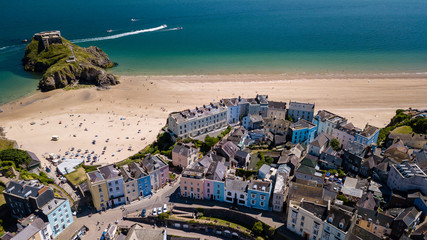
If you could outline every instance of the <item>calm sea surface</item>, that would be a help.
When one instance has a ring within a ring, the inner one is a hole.
[[[69,1],[45,0],[41,1],[21,0],[17,1],[0,1],[0,104],[23,96],[36,89],[40,75],[24,72],[21,63],[25,46],[20,42],[24,39],[30,39],[33,33],[45,30],[61,30],[63,36],[70,40],[79,40],[79,46],[96,45],[103,49],[119,66],[110,71],[119,74],[158,74],[162,75],[181,74],[260,73],[356,73],[427,72],[427,0],[421,0],[215,0],[137,0],[115,1],[111,0]],[[159,27],[164,24],[168,25],[165,29],[139,33],[134,31]]]

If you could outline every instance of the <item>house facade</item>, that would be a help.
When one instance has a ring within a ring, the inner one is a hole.
[[[69,202],[69,200],[65,198],[55,198],[46,204],[41,208],[41,212],[43,213],[44,217],[49,223],[52,230],[52,236],[55,238],[74,221],[73,218]]]
[[[32,223],[27,226],[13,237],[10,239],[13,240],[48,240],[53,239],[53,233],[50,225],[48,222],[44,222],[41,218],[36,218]]]
[[[338,125],[346,124],[347,123],[347,119],[325,110],[320,110],[314,118],[313,121],[314,124],[317,125],[317,136],[321,133],[325,133],[329,135],[332,135],[333,131],[336,127]]]
[[[246,206],[247,206],[247,202],[248,196],[247,190],[249,183],[245,181],[238,179],[226,179],[225,184],[225,192],[224,201],[230,203],[235,203],[239,205]]]
[[[193,137],[216,130],[226,126],[227,122],[227,108],[221,104],[217,103],[213,103],[200,107],[196,107],[196,109],[190,110],[186,110],[179,112],[175,112],[170,114],[167,121],[168,125],[168,130],[172,133],[178,137],[182,138],[186,138]]]
[[[307,145],[314,140],[316,131],[316,125],[315,125],[308,121],[303,119],[302,119],[295,123],[292,123],[289,128],[290,130],[290,137],[293,144],[302,143],[307,144]]]
[[[142,162],[142,165],[146,172],[149,174],[151,182],[151,189],[155,191],[167,184],[169,181],[169,165],[164,161],[160,155],[152,155],[150,154],[145,157]]]
[[[347,123],[345,124],[341,124],[337,125],[335,129],[332,132],[332,137],[337,139],[340,143],[341,144],[341,148],[343,149],[347,148],[347,146],[349,142],[353,142],[355,139],[355,134],[361,131],[361,130],[357,128],[351,123]]]
[[[317,240],[322,238],[323,228],[323,221],[327,212],[327,206],[320,205],[310,202],[306,202],[302,200],[301,202],[294,201],[290,201],[289,205],[287,223],[287,228],[291,231],[297,234],[305,239],[312,240]]]
[[[197,161],[199,154],[199,153],[198,149],[193,146],[193,145],[181,143],[177,143],[174,147],[172,151],[172,163],[174,166],[178,166],[184,168],[188,167],[187,166],[192,164],[192,163]]]
[[[376,127],[366,124],[366,125],[363,131],[355,134],[355,137],[354,141],[358,142],[365,145],[370,146],[373,144],[376,144],[378,139],[380,129]]]
[[[269,205],[270,197],[272,190],[272,186],[271,182],[267,181],[265,181],[251,180],[248,186],[248,192],[247,196],[248,196],[247,206],[249,207],[268,211],[269,209]]]
[[[407,192],[411,190],[417,190],[421,192],[425,195],[427,195],[427,175],[419,168],[417,164],[410,163],[405,160],[401,164],[397,164],[391,165],[387,181],[387,185],[393,190],[397,190]]]
[[[267,117],[273,119],[280,119],[285,120],[287,111],[286,108],[287,103],[285,102],[270,101],[269,100],[268,105]]]
[[[106,181],[98,170],[91,172],[85,174],[87,174],[88,182],[88,186],[92,196],[92,201],[94,206],[97,210],[98,211],[104,210],[111,207],[109,204],[109,197],[107,185]]]
[[[105,180],[107,187],[109,199],[108,204],[109,206],[114,207],[120,205],[125,204],[125,196],[124,192],[123,178],[120,174],[120,171],[117,169],[112,165],[106,165],[108,166],[99,167],[98,170],[101,174]]]
[[[278,212],[282,212],[284,203],[286,200],[286,196],[288,195],[288,191],[287,184],[286,184],[288,176],[285,174],[281,173],[277,173],[275,181],[275,184],[272,196],[272,202],[271,200],[272,206],[272,210]]]
[[[6,203],[9,209],[11,209],[12,217],[19,219],[28,216],[43,206],[54,198],[54,193],[52,189],[39,183],[39,180],[21,181],[10,181],[3,193]]]
[[[303,119],[307,121],[312,122],[314,115],[315,104],[308,103],[294,102],[291,101],[289,104],[288,114],[294,121],[298,121],[299,119]]]
[[[240,104],[239,104],[241,99],[237,98],[234,98],[230,99],[225,99],[221,100],[223,104],[227,107],[227,123],[230,124],[235,124],[239,123],[240,119]]]

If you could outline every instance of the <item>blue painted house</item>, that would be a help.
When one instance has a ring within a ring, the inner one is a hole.
[[[225,183],[224,181],[223,181],[214,181],[213,185],[214,187],[214,200],[221,201],[219,202],[224,202]]]
[[[272,186],[271,182],[265,181],[253,180],[249,182],[248,191],[248,197],[247,206],[249,207],[268,211],[269,209],[269,201],[271,194],[272,190]]]
[[[299,121],[290,125],[289,129],[292,143],[295,144],[299,143],[303,143],[307,145],[311,143],[314,140],[317,129],[317,126],[307,120],[301,119]]]
[[[41,208],[41,217],[50,224],[51,228],[53,232],[53,237],[56,237],[74,221],[70,207],[69,200],[65,198],[54,198],[46,204]]]
[[[355,138],[354,141],[365,145],[370,146],[375,143],[376,145],[379,134],[379,128],[366,124],[366,125],[363,131],[355,134]]]
[[[137,180],[138,192],[140,196],[145,197],[146,197],[152,194],[151,181],[150,175],[146,174],[148,175],[143,176]]]
[[[146,172],[140,164],[134,162],[128,165],[125,165],[120,168],[121,174],[123,176],[124,186],[124,192],[127,205],[128,204],[133,201],[144,198],[152,194],[151,185],[151,179],[150,175]]]

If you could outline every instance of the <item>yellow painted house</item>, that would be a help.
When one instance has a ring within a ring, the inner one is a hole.
[[[107,184],[106,180],[98,170],[95,171],[87,173],[89,189],[92,195],[92,200],[95,208],[99,211],[104,210],[110,207],[109,205],[108,207],[109,197],[107,185]]]

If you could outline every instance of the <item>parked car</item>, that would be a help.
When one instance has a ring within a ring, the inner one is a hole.
[[[142,217],[146,217],[146,209],[143,209],[141,215]]]
[[[158,215],[157,214],[157,210],[158,209],[154,208],[152,214],[154,216]]]
[[[162,213],[162,207],[159,207],[157,213],[160,214]]]
[[[167,204],[164,204],[163,208],[163,212],[167,212]]]

